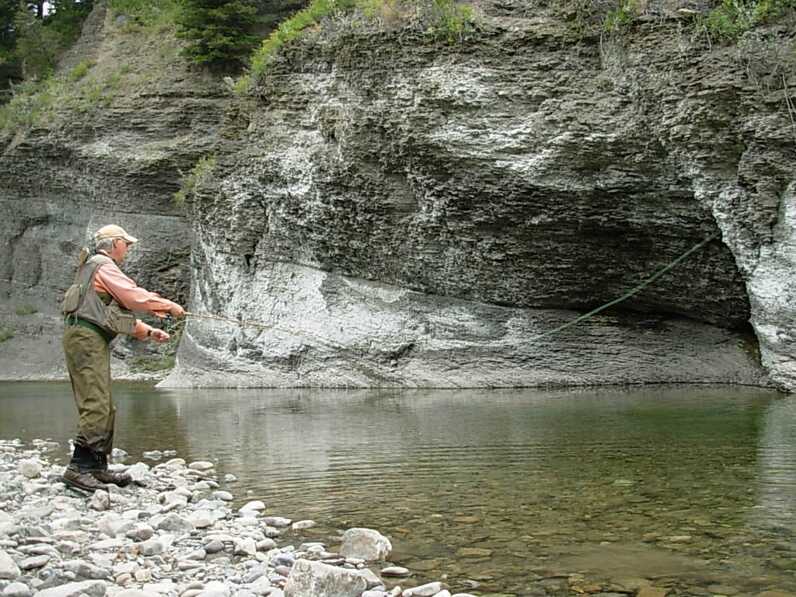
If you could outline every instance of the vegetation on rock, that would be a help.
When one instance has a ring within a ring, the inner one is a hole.
[[[14,337],[15,334],[13,329],[9,327],[4,326],[0,326],[0,343],[4,342]]]
[[[721,0],[720,4],[704,17],[698,20],[712,38],[724,41],[734,41],[742,34],[756,26],[781,16],[788,11],[796,9],[796,0]]]
[[[411,20],[420,26],[427,33],[435,37],[443,38],[452,43],[461,40],[473,28],[474,18],[473,10],[469,5],[457,3],[453,0],[312,0],[310,5],[282,23],[269,36],[254,53],[250,61],[250,72],[239,79],[236,85],[236,91],[245,92],[266,70],[282,47],[301,36],[303,32],[316,26],[325,18],[341,12],[359,10],[364,17],[373,20],[393,20],[404,22]]]
[[[210,155],[200,158],[189,173],[182,175],[180,188],[174,195],[174,201],[177,205],[182,206],[188,198],[192,196],[196,190],[200,186],[211,177],[213,169],[215,168],[216,162],[215,156]]]

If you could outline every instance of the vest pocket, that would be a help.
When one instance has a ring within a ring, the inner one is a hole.
[[[136,319],[135,315],[131,312],[124,309],[114,301],[106,307],[106,321],[108,329],[116,333],[132,335],[135,327]]]
[[[62,312],[66,315],[75,312],[79,306],[81,295],[81,288],[79,284],[73,284],[66,291],[62,304]]]

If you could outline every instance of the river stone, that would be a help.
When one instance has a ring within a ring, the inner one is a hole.
[[[666,597],[668,591],[667,589],[649,586],[646,586],[641,588],[637,594],[637,597]]]
[[[197,471],[208,471],[214,468],[214,463],[207,461],[194,461],[196,462],[191,462],[188,466],[189,469]]]
[[[114,512],[110,512],[102,516],[97,522],[97,526],[101,532],[110,537],[115,537],[121,534],[125,534],[129,531],[134,528],[135,524],[132,520],[125,519],[120,515]]]
[[[137,483],[141,483],[145,482],[147,475],[149,474],[150,468],[146,463],[138,462],[127,468],[126,472],[130,475],[133,481]]]
[[[257,552],[256,544],[253,538],[248,538],[237,539],[235,540],[234,551],[234,555],[239,555],[254,556]]]
[[[464,547],[457,550],[456,554],[458,557],[466,559],[471,558],[481,558],[488,557],[492,555],[493,551],[489,549],[468,547]]]
[[[152,556],[157,555],[163,552],[166,548],[164,543],[159,537],[155,537],[140,544],[141,553],[146,556]]]
[[[32,479],[40,476],[42,470],[42,466],[40,462],[34,459],[20,460],[17,466],[18,472],[27,478]]]
[[[61,585],[36,592],[34,597],[78,597],[84,594],[90,597],[104,597],[106,590],[106,582],[92,580],[91,581],[75,582]]]
[[[23,559],[19,564],[19,568],[26,571],[28,570],[32,570],[44,567],[51,559],[51,555],[39,555]]]
[[[316,522],[312,520],[302,520],[296,522],[291,525],[292,530],[296,531],[301,530],[308,529],[316,526]]]
[[[264,510],[266,507],[264,503],[259,500],[252,500],[243,505],[239,510],[240,513],[251,512],[258,512]]]
[[[273,587],[271,582],[267,576],[261,576],[252,583],[248,584],[248,589],[253,593],[257,595],[267,595],[272,591]]]
[[[91,509],[99,511],[105,511],[109,509],[111,505],[110,495],[109,495],[108,491],[102,490],[96,490],[93,495],[90,501],[89,506]]]
[[[382,576],[391,577],[404,577],[409,575],[410,571],[406,568],[398,566],[391,566],[383,568],[380,572]]]
[[[215,524],[215,519],[211,511],[204,510],[200,510],[191,513],[188,517],[188,519],[194,528],[200,529],[209,528]]]
[[[367,588],[370,589],[380,586],[383,586],[381,579],[371,570],[367,568],[356,571],[359,574],[365,579]]]
[[[256,547],[258,551],[267,551],[275,548],[277,544],[273,539],[269,538],[264,539],[257,542]]]
[[[125,589],[114,594],[113,597],[160,597],[158,592],[151,591],[147,591],[139,589]]]
[[[154,533],[154,529],[150,525],[143,523],[136,524],[136,525],[126,533],[126,537],[132,539],[136,541],[145,541],[153,537]]]
[[[215,491],[212,495],[214,498],[223,501],[234,501],[234,496],[230,492],[221,490],[219,491]]]
[[[177,533],[189,533],[195,528],[191,521],[176,514],[170,513],[158,521],[155,525],[156,529]]]
[[[105,579],[111,575],[110,571],[100,567],[91,564],[82,560],[71,560],[60,563],[60,567],[69,572],[73,573],[76,577],[86,579]]]
[[[20,569],[11,556],[4,551],[0,549],[0,579],[5,579],[14,580],[21,575]]]
[[[270,526],[277,528],[285,528],[291,525],[291,520],[287,518],[275,516],[269,516],[263,518],[263,523]]]
[[[402,597],[432,597],[444,589],[441,582],[431,582],[417,587],[406,589],[401,593]]]
[[[327,565],[320,562],[314,562],[307,560],[297,560],[291,571],[284,589],[285,597],[359,597],[367,587],[366,580],[356,572]]]
[[[2,593],[3,597],[31,597],[33,593],[31,589],[25,584],[20,582],[13,582],[4,588]]]
[[[358,558],[368,561],[385,559],[392,550],[392,546],[388,538],[375,530],[364,528],[351,528],[344,532],[340,554],[347,558]]]
[[[1,510],[0,511],[0,536],[7,534],[9,530],[15,526],[13,518],[7,513]]]

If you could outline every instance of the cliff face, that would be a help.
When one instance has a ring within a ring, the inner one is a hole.
[[[54,112],[50,121],[7,140],[0,162],[0,242],[9,258],[0,261],[0,307],[11,321],[31,328],[0,346],[4,360],[35,340],[40,348],[53,340],[54,303],[71,279],[71,263],[86,232],[113,220],[143,239],[127,269],[143,284],[180,299],[190,290],[190,311],[252,322],[250,326],[209,319],[189,318],[175,368],[165,385],[280,386],[492,386],[648,382],[735,382],[796,388],[796,294],[793,287],[796,256],[796,149],[790,97],[794,97],[793,26],[774,26],[748,34],[739,46],[710,48],[675,2],[647,3],[647,14],[622,34],[581,36],[553,9],[505,0],[478,4],[480,30],[459,44],[432,38],[422,26],[338,18],[286,49],[246,100],[234,100],[219,81],[183,66],[167,33],[156,39],[126,34],[125,23],[97,9],[82,41],[96,56],[91,72],[120,82],[118,90],[84,114],[70,104]],[[620,296],[714,233],[716,238],[635,296],[612,309],[558,333],[543,335],[586,311]],[[196,190],[187,222],[170,200],[181,176],[201,157],[212,154],[214,166]],[[35,300],[41,311],[36,321],[13,316],[14,305]],[[40,349],[45,370],[61,357]],[[9,368],[11,378],[40,372]]]
[[[0,344],[0,379],[63,376],[59,336],[62,326],[57,313],[62,293],[71,283],[80,247],[98,227],[117,222],[142,240],[130,253],[125,270],[142,285],[170,297],[187,300],[189,289],[190,226],[171,198],[179,186],[180,170],[187,171],[213,141],[217,124],[222,118],[227,93],[220,82],[190,71],[177,56],[177,44],[170,35],[155,36],[139,31],[124,17],[114,17],[99,3],[86,24],[78,47],[65,59],[60,80],[65,81],[50,93],[56,97],[33,114],[31,124],[4,135],[0,161],[0,302],[3,324],[14,331],[14,337]],[[81,64],[88,72],[78,81],[73,69]]]
[[[482,3],[482,31],[460,45],[435,41],[416,28],[367,27],[352,20],[316,32],[286,52],[258,83],[257,103],[220,151],[213,179],[199,191],[194,204],[193,309],[269,324],[269,329],[202,320],[191,320],[181,347],[179,365],[166,384],[279,385],[482,386],[678,381],[767,383],[748,337],[750,316],[770,377],[783,386],[794,388],[793,287],[794,133],[787,99],[796,89],[783,86],[794,69],[776,53],[793,43],[793,29],[775,27],[750,35],[740,48],[710,48],[682,20],[678,5],[654,6],[633,30],[605,38],[574,38],[569,25],[552,13],[503,3]],[[616,309],[551,336],[538,336],[622,294],[715,232],[721,236]]]

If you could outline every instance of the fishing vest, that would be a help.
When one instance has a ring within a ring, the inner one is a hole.
[[[62,310],[67,319],[82,319],[98,326],[112,337],[119,333],[132,335],[136,321],[135,315],[122,307],[109,295],[96,292],[94,280],[97,269],[102,265],[113,262],[111,258],[101,254],[97,254],[91,257],[79,267],[74,283],[65,293]]]

